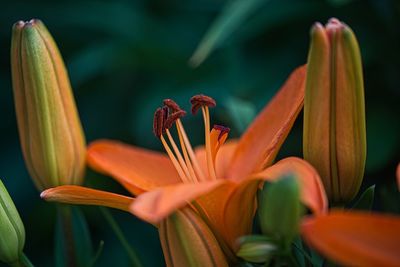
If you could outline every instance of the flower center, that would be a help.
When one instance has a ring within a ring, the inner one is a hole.
[[[203,181],[217,179],[215,163],[217,153],[221,145],[226,141],[230,129],[216,124],[210,132],[210,122],[209,107],[215,107],[216,103],[213,98],[203,95],[197,95],[192,97],[190,101],[192,105],[192,114],[195,115],[200,108],[203,115],[205,134],[205,150],[207,166],[206,174],[203,172],[182,123],[181,118],[187,114],[176,102],[170,99],[163,100],[163,107],[157,109],[154,115],[153,126],[153,132],[161,141],[166,151],[181,179],[185,183],[195,183]],[[169,129],[175,124],[179,141],[180,149],[178,146]]]

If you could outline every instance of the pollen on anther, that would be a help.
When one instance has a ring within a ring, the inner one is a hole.
[[[169,115],[167,119],[164,123],[164,129],[168,129],[172,127],[172,126],[175,122],[177,120],[181,118],[186,115],[186,111],[182,110],[179,110]]]
[[[218,140],[220,140],[224,134],[228,134],[230,132],[230,128],[225,126],[219,125],[214,125],[213,128],[214,129],[219,131]]]
[[[163,102],[164,105],[169,108],[172,112],[172,113],[182,110],[180,107],[174,100],[170,99],[164,99]]]
[[[215,107],[216,105],[216,101],[212,98],[208,96],[204,95],[194,95],[190,100],[190,101],[192,105],[192,110],[191,108],[192,114],[194,114],[195,115],[199,109],[203,106],[211,107]]]
[[[153,125],[153,132],[156,137],[160,138],[164,131],[164,121],[165,113],[164,109],[158,107],[154,114]]]

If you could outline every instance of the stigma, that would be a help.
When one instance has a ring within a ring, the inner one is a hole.
[[[153,132],[155,136],[159,138],[163,146],[183,183],[196,183],[204,181],[217,179],[216,168],[216,155],[221,145],[226,141],[230,128],[219,125],[214,125],[212,130],[210,126],[210,117],[209,108],[216,106],[216,101],[211,97],[203,95],[195,95],[190,100],[192,105],[191,112],[194,116],[201,108],[204,123],[205,145],[207,167],[205,171],[201,167],[184,128],[181,119],[187,114],[173,99],[165,99],[162,106],[155,111],[153,123]],[[170,130],[175,125],[178,138],[178,143],[176,142]]]

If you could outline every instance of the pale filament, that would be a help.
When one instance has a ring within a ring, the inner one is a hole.
[[[166,132],[171,145],[180,164],[187,178],[189,178],[189,180],[193,182],[197,179],[194,176],[193,178],[189,170],[187,162],[186,163],[182,156],[182,155],[179,150],[169,130],[170,129],[166,129]],[[182,150],[184,151],[183,147]]]
[[[172,162],[180,177],[183,183],[189,183],[190,181],[188,177],[186,175],[184,171],[176,158],[174,154],[168,145],[168,144],[163,136],[162,134],[160,137],[160,139],[168,155]]]
[[[182,123],[180,119],[178,119],[176,123],[178,123],[176,125],[178,129],[178,133],[183,140],[184,146],[186,149],[189,155],[191,161],[193,165],[195,171],[200,181],[205,181],[206,179],[202,170],[203,169],[201,169],[196,156],[194,152],[190,142],[188,138]]]
[[[202,111],[205,127],[205,147],[207,164],[209,176],[212,180],[217,180],[216,175],[212,157],[211,150],[210,131],[210,123],[209,110],[207,106],[202,106]]]

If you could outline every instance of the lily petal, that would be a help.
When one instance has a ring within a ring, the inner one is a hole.
[[[327,215],[312,217],[305,219],[302,224],[301,229],[302,235],[308,244],[330,259],[344,266],[400,266],[400,255],[399,251],[400,241],[400,217],[370,213],[354,212],[333,211]]]
[[[156,152],[124,144],[116,141],[106,140],[101,140],[91,143],[88,149],[88,163],[94,170],[111,176],[129,190],[132,194],[137,195],[143,192],[159,187],[172,184],[180,183],[180,179],[176,171],[169,158],[163,154]]]
[[[80,186],[68,185],[51,188],[46,190],[41,193],[41,198],[47,201],[64,203],[73,204],[92,205],[103,206],[118,209],[129,212],[129,208],[130,204],[134,201],[134,198],[121,195],[104,191],[92,189]]]
[[[224,184],[224,180],[215,180],[213,181],[198,183],[172,185],[159,188],[139,195],[130,207],[130,212],[143,220],[153,224],[157,224],[162,220],[178,209],[188,204],[200,196],[209,192]]]
[[[317,171],[307,162],[299,158],[293,157],[288,157],[276,163],[272,166],[259,173],[252,176],[255,178],[260,178],[267,181],[273,181],[283,176],[288,173],[292,173],[299,181],[301,189],[301,194],[302,202],[316,214],[326,213],[328,209],[328,203],[324,188]]]
[[[303,105],[304,97],[304,89],[305,81],[306,67],[305,65],[294,70],[288,79],[269,104],[265,107],[243,135],[240,140],[233,157],[230,163],[230,167],[227,174],[228,178],[235,180],[243,179],[253,172],[261,171],[266,166],[271,164],[283,142],[287,136],[295,120]]]

